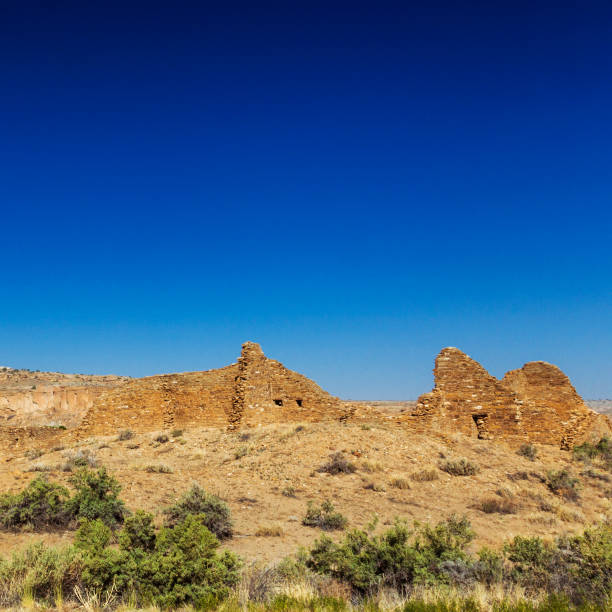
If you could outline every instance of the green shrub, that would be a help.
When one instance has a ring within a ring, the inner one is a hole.
[[[122,523],[128,512],[123,502],[118,497],[121,487],[117,480],[103,468],[93,471],[86,468],[81,468],[70,478],[70,482],[75,489],[75,494],[65,503],[72,516],[81,519],[87,519],[91,520],[100,519],[106,524],[112,527],[118,523]]]
[[[312,501],[308,502],[306,514],[301,523],[306,526],[316,527],[326,531],[339,530],[345,529],[348,522],[344,516],[335,510],[334,506],[329,500],[325,500],[319,508]]]
[[[334,475],[345,473],[352,473],[356,471],[356,466],[346,458],[342,452],[336,452],[331,455],[328,461],[317,470],[320,472],[325,472]]]
[[[554,493],[561,496],[570,501],[576,501],[579,497],[578,489],[579,481],[577,478],[573,477],[567,469],[562,469],[554,472],[554,470],[547,472],[545,482],[548,488]]]
[[[596,445],[586,442],[578,446],[574,447],[573,451],[574,459],[585,462],[589,462],[594,459],[600,460],[607,468],[612,470],[612,442],[610,438],[603,436]]]
[[[49,482],[43,477],[39,476],[30,482],[26,488],[17,494],[5,493],[0,496],[0,525],[8,530],[27,526],[35,530],[52,527],[64,527],[71,521],[72,516],[66,505],[69,495],[66,488],[58,484]]]
[[[439,465],[440,469],[454,476],[468,476],[476,474],[479,470],[479,467],[475,464],[464,458],[456,460],[446,460]]]
[[[174,438],[182,437],[184,432],[183,431],[182,429],[173,429],[171,432],[171,436]]]
[[[363,595],[375,592],[384,587],[389,587],[404,591],[415,583],[448,582],[448,577],[443,567],[445,563],[465,562],[468,557],[465,548],[474,536],[467,519],[453,516],[435,526],[415,524],[415,530],[410,530],[404,522],[398,522],[389,530],[378,536],[363,530],[354,530],[348,533],[342,542],[337,543],[325,536],[318,540],[308,554],[306,564],[311,570],[334,578],[349,585],[354,591]]]
[[[520,446],[517,452],[518,455],[525,457],[534,462],[537,457],[537,450],[535,446],[531,443],[525,443]]]
[[[173,527],[184,521],[190,515],[201,515],[203,524],[220,540],[231,538],[233,534],[233,527],[230,510],[227,504],[218,497],[208,493],[198,484],[194,484],[190,490],[184,494],[176,504],[164,510],[166,516],[165,525],[169,527]]]

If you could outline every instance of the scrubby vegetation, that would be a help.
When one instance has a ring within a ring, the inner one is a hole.
[[[525,457],[534,462],[538,455],[536,447],[531,443],[525,443],[520,446],[517,452],[518,455]]]
[[[454,476],[468,476],[476,474],[479,470],[479,467],[475,464],[464,458],[456,460],[447,460],[440,463],[440,469]]]
[[[342,452],[337,452],[330,455],[328,462],[324,464],[319,468],[319,472],[325,472],[334,475],[351,473],[355,472],[357,468],[351,461],[346,458]]]
[[[597,444],[593,444],[586,442],[573,448],[574,459],[587,463],[595,463],[606,469],[612,471],[612,441],[606,437],[602,437]]]
[[[551,491],[557,495],[561,496],[570,501],[576,501],[579,497],[579,480],[571,475],[567,469],[564,469],[556,471],[552,470],[547,473],[545,480],[546,484]]]
[[[194,515],[201,517],[202,524],[208,528],[220,540],[231,538],[233,534],[233,525],[230,510],[226,503],[216,496],[207,492],[197,484],[194,484],[188,492],[174,505],[164,510],[166,526],[173,527],[185,520],[187,516]]]
[[[340,530],[345,529],[348,523],[347,519],[340,513],[336,511],[334,506],[329,500],[325,500],[319,507],[313,502],[309,502],[305,516],[302,522],[303,526],[316,527],[326,531]]]
[[[0,606],[26,607],[24,603],[38,602],[39,607],[79,601],[85,609],[109,609],[124,605],[175,609],[186,606],[205,609],[264,611],[325,610],[468,611],[539,612],[612,609],[612,524],[604,522],[575,535],[566,535],[550,541],[535,537],[515,536],[500,551],[471,549],[475,535],[467,518],[454,515],[435,525],[397,521],[390,527],[381,527],[375,520],[364,529],[354,529],[333,539],[324,534],[309,548],[275,566],[244,568],[236,554],[220,551],[219,539],[232,536],[232,523],[228,505],[196,484],[163,513],[166,522],[157,527],[153,516],[143,511],[128,512],[119,496],[120,484],[104,469],[81,468],[69,478],[70,489],[38,476],[22,492],[0,495],[0,524],[6,529],[41,529],[77,527],[72,545],[57,549],[38,542],[0,561]],[[325,530],[344,529],[348,523],[329,500],[318,506],[310,502],[303,524]],[[495,495],[482,501],[479,508],[485,512],[508,512],[516,503],[513,491],[500,486]],[[270,524],[254,528],[255,537],[278,537],[284,534],[280,525]],[[547,507],[542,497],[542,516],[560,516],[566,511],[558,500]],[[546,480],[564,491],[571,476],[557,472]]]
[[[33,479],[26,488],[17,494],[6,493],[0,496],[0,525],[6,529],[28,528],[35,531],[40,530],[75,526],[79,519],[99,519],[109,526],[114,526],[122,522],[127,515],[127,511],[123,502],[118,497],[121,487],[114,477],[108,474],[104,468],[94,471],[82,467],[69,481],[75,490],[72,496],[66,488],[56,483],[48,482],[43,476]]]

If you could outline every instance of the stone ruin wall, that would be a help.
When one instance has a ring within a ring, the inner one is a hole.
[[[330,419],[341,419],[351,412],[340,400],[329,395],[311,380],[284,367],[281,363],[267,358],[256,343],[244,344],[238,363],[219,369],[200,372],[157,376],[133,380],[103,395],[87,413],[75,434],[76,438],[91,435],[109,435],[128,428],[138,432],[168,430],[172,428],[199,427],[216,427],[234,429],[263,425],[278,422],[314,421]]]
[[[608,418],[591,410],[576,391],[569,379],[557,366],[541,361],[527,363],[520,369],[509,371],[502,380],[503,384],[514,391],[520,397],[529,399],[529,410],[524,412],[523,427],[530,440],[549,444],[560,441],[561,447],[570,448],[586,440],[594,442],[610,432],[610,422]]]
[[[237,380],[233,419],[231,423],[233,427],[243,426],[250,427],[278,422],[321,421],[332,419],[343,420],[350,411],[339,399],[330,395],[308,378],[286,368],[277,361],[266,358],[258,344],[246,342],[238,363],[239,375]]]
[[[457,348],[444,348],[437,357],[434,372],[435,386],[432,391],[420,397],[415,408],[400,420],[415,430],[435,429],[447,432],[459,432],[485,439],[504,439],[511,442],[529,441],[569,448],[586,440],[595,440],[612,432],[612,424],[608,418],[589,409],[577,393],[566,375],[558,367],[542,362],[528,363],[520,369],[508,372],[502,381],[490,375],[482,366]]]
[[[25,391],[15,396],[5,392],[0,398],[0,417],[17,414],[0,425],[0,441],[4,446],[17,448],[32,443],[47,445],[67,434],[76,439],[94,435],[113,435],[127,427],[138,432],[157,431],[190,427],[216,427],[234,430],[279,422],[354,421],[375,421],[387,418],[375,409],[358,403],[343,402],[327,393],[309,379],[266,357],[256,343],[245,343],[237,363],[210,371],[105,381],[106,387],[89,387],[87,394],[75,386]],[[430,392],[421,396],[415,407],[397,419],[400,425],[422,432],[460,433],[484,439],[502,439],[515,444],[526,440],[568,448],[587,439],[594,440],[612,433],[612,424],[608,418],[589,410],[561,370],[545,362],[534,362],[507,373],[501,381],[492,376],[478,363],[456,348],[445,348],[437,357],[434,371],[436,387]],[[74,428],[64,433],[51,427],[35,427],[50,424],[49,418]],[[44,404],[42,397],[55,399]]]
[[[138,432],[166,430],[191,426],[226,427],[232,411],[233,387],[238,371],[238,365],[234,364],[221,369],[199,372],[156,376],[133,380],[122,387],[106,394],[89,410],[79,428],[76,436],[95,435],[109,435],[128,428]]]
[[[433,391],[420,397],[415,408],[405,422],[421,430],[433,428],[488,439],[499,437],[518,438],[522,436],[520,403],[515,394],[487,372],[481,365],[456,348],[444,348],[437,357],[434,370],[435,386]]]

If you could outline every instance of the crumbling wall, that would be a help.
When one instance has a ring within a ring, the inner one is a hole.
[[[279,362],[266,357],[257,343],[248,342],[243,345],[241,356],[238,362],[239,372],[236,383],[236,391],[232,421],[232,426],[236,427],[240,425],[249,427],[278,422],[318,421],[343,418],[351,411],[339,399],[322,390],[316,383],[304,376],[286,368]]]
[[[311,380],[286,368],[278,362],[267,358],[257,344],[248,342],[243,345],[238,363],[219,369],[202,372],[157,376],[132,380],[100,397],[84,418],[76,436],[111,434],[127,427],[137,431],[152,431],[189,426],[237,429],[243,426],[249,427],[278,422],[313,421],[342,418],[353,410],[324,391]]]
[[[608,418],[591,410],[576,391],[569,379],[557,366],[541,361],[526,363],[522,368],[510,371],[504,377],[501,382],[508,388],[513,390],[524,402],[529,402],[530,410],[523,413],[523,427],[530,440],[548,444],[558,444],[567,449],[586,440],[596,441],[603,435],[610,433],[610,422]]]
[[[234,383],[237,372],[237,365],[233,364],[224,368],[209,371],[155,376],[132,380],[121,387],[103,395],[87,413],[79,430],[79,435],[106,434],[114,433],[121,429],[129,428],[135,431],[154,431],[186,426],[225,427],[232,409],[232,400],[234,393]]]
[[[435,386],[432,392],[423,395],[418,399],[417,404],[402,420],[417,429],[424,430],[432,428],[461,433],[485,439],[500,437],[511,437],[520,438],[524,435],[521,426],[521,412],[522,404],[515,394],[487,372],[482,366],[457,348],[449,347],[442,350],[436,358],[434,373]]]
[[[442,350],[436,359],[434,372],[435,386],[432,391],[419,397],[415,408],[399,420],[417,430],[424,431],[435,429],[446,432],[459,432],[479,438],[503,439],[511,442],[530,441],[569,448],[587,439],[596,440],[612,432],[611,420],[590,410],[571,384],[567,376],[557,367],[544,362],[533,362],[507,373],[501,382],[492,376],[478,363],[458,349],[450,347]]]

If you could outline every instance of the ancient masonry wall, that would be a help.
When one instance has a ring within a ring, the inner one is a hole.
[[[225,427],[231,414],[234,391],[234,383],[238,370],[237,364],[233,364],[224,368],[201,372],[157,376],[134,380],[102,396],[88,412],[83,420],[77,435],[94,434],[98,435],[115,433],[121,429],[129,428],[135,431],[154,431],[191,426]]]
[[[288,369],[277,361],[266,358],[258,344],[246,342],[238,363],[239,367],[234,404],[234,411],[231,421],[233,427],[240,425],[250,427],[279,422],[319,421],[345,418],[348,408],[337,398],[332,396],[306,377]]]
[[[513,390],[519,397],[528,399],[530,403],[530,410],[524,413],[523,426],[530,440],[545,443],[559,443],[563,448],[570,448],[585,440],[597,440],[610,432],[610,423],[606,416],[594,412],[586,405],[571,383],[569,379],[557,366],[541,361],[527,363],[520,369],[509,371],[501,381],[505,386]]]
[[[523,431],[521,425],[521,412],[522,404],[514,393],[492,376],[478,363],[461,351],[453,347],[443,349],[436,359],[434,372],[435,386],[433,391],[420,397],[407,422],[420,429],[437,428],[487,439],[503,436],[507,438],[523,438]]]
[[[457,348],[444,348],[437,357],[434,371],[435,385],[433,391],[420,397],[415,408],[401,420],[416,430],[438,429],[447,432],[455,431],[481,438],[504,439],[511,442],[530,441],[569,448],[586,440],[595,440],[612,432],[612,426],[609,419],[590,410],[577,393],[565,374],[558,367],[542,362],[528,363],[520,369],[508,372],[501,382],[491,375],[481,366]]]
[[[220,369],[193,373],[166,375],[133,380],[101,396],[87,413],[75,434],[77,437],[115,433],[121,429],[129,428],[135,431],[154,431],[193,426],[230,428],[251,427],[277,422],[316,421],[345,418],[351,411],[338,398],[334,398],[309,379],[286,368],[278,362],[267,358],[257,344],[248,342],[244,345],[238,363]]]

